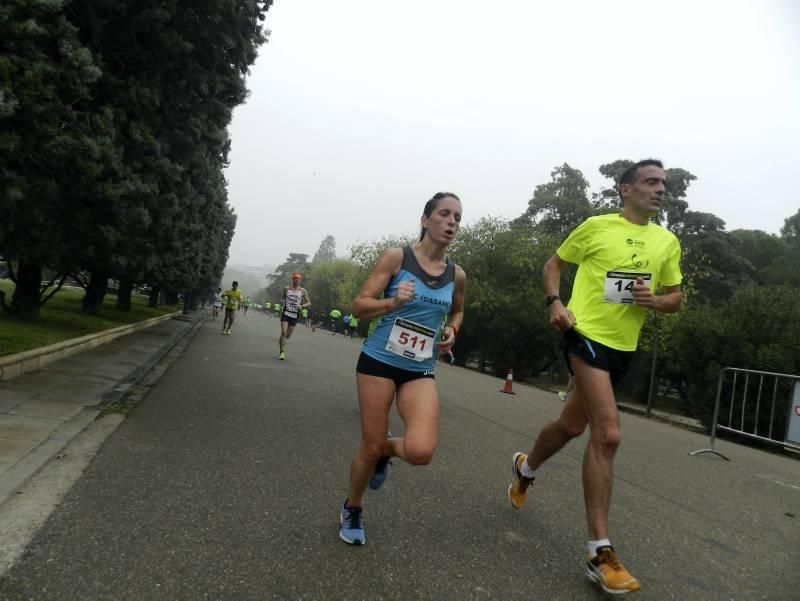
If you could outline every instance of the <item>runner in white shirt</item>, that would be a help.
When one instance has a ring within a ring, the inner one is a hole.
[[[300,273],[294,273],[292,277],[293,281],[292,285],[285,287],[282,296],[283,305],[280,313],[281,329],[281,334],[279,342],[279,360],[285,360],[285,348],[288,340],[291,336],[296,325],[301,310],[307,308],[311,304],[306,289],[300,286],[302,277]]]
[[[222,307],[223,303],[222,298],[222,290],[219,286],[213,296],[212,309],[212,317],[214,321],[219,313],[219,311]]]

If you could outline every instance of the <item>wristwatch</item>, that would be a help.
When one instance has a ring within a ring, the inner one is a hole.
[[[547,295],[545,298],[545,306],[548,307],[554,302],[558,299],[560,302],[560,297],[557,295]]]

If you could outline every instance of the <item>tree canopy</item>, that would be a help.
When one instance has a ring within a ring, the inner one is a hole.
[[[246,99],[245,77],[268,33],[262,25],[272,0],[210,0],[199,5],[190,1],[121,3],[114,0],[82,0],[42,2],[11,1],[0,7],[0,196],[0,254],[9,263],[16,285],[13,300],[5,308],[25,318],[33,318],[46,298],[41,281],[44,268],[70,276],[86,288],[84,311],[98,312],[109,278],[118,281],[122,308],[135,282],[153,289],[182,290],[190,297],[218,284],[237,220],[227,200],[227,184],[223,175],[230,145],[227,130],[234,108]]]

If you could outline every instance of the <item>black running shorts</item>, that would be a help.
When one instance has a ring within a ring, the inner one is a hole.
[[[291,326],[295,326],[297,322],[298,318],[296,317],[291,317],[289,316],[284,313],[282,313],[280,319],[281,322],[286,322]]]
[[[591,366],[609,372],[612,386],[616,387],[623,378],[634,355],[634,352],[619,351],[592,340],[578,333],[573,328],[564,333],[564,353],[569,372],[574,375],[570,361],[570,357],[577,357]]]
[[[433,371],[414,371],[406,370],[389,365],[375,359],[362,352],[358,361],[356,371],[361,374],[383,378],[392,380],[398,388],[403,384],[415,380],[425,378],[434,379],[434,375]]]

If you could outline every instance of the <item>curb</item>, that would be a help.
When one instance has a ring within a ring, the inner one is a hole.
[[[157,317],[68,340],[51,345],[30,350],[0,358],[0,382],[6,381],[28,372],[37,370],[52,362],[101,345],[123,336],[151,327],[163,321],[181,315],[181,310]]]
[[[131,388],[135,386],[177,345],[186,337],[193,337],[205,320],[199,316],[192,326],[178,333],[163,345],[144,363],[111,390],[105,393],[95,405],[85,406],[79,413],[63,424],[39,445],[28,453],[0,477],[0,507],[66,446],[102,414],[105,407],[123,398]]]

